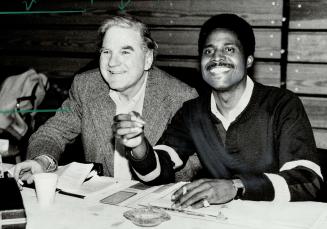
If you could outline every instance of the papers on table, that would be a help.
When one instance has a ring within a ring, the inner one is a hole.
[[[184,217],[199,218],[212,221],[217,221],[224,224],[235,225],[240,228],[277,229],[302,228],[320,228],[321,222],[326,222],[327,213],[327,207],[325,203],[309,202],[292,202],[280,203],[260,201],[250,201],[234,200],[226,204],[218,205],[211,205],[206,208],[195,209],[189,208],[179,210],[172,207],[171,194],[186,183],[180,182],[181,183],[171,184],[153,187],[148,187],[142,190],[135,185],[120,190],[110,195],[122,195],[120,203],[114,205],[131,207],[152,206],[161,208],[172,214],[177,214]],[[136,193],[133,196],[128,194],[132,192]],[[305,203],[305,210],[303,207]],[[123,198],[125,195],[126,199]]]
[[[57,174],[59,175],[57,187],[60,193],[73,196],[82,198],[97,194],[99,192],[117,183],[114,179],[109,179],[106,177],[101,177],[97,175],[95,171],[91,171],[93,167],[92,163],[88,164],[73,162],[69,164],[58,169]]]

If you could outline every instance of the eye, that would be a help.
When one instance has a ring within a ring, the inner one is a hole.
[[[228,53],[234,53],[235,52],[235,48],[233,47],[227,47],[229,46],[225,47],[225,52]]]
[[[205,55],[209,55],[213,53],[213,49],[209,48],[205,49],[203,51],[204,56]]]
[[[100,50],[100,54],[102,54],[107,55],[111,53],[109,49],[101,48]]]
[[[127,55],[131,53],[131,52],[127,50],[123,50],[120,52],[124,55]]]

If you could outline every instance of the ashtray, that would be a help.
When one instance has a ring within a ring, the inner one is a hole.
[[[131,221],[136,225],[144,227],[149,227],[158,225],[165,221],[166,221],[170,220],[170,216],[164,211],[162,209],[150,207],[146,207],[144,208],[132,209],[127,211],[123,214],[125,218],[129,219]]]

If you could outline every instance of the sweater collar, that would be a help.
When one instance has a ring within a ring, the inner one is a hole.
[[[242,96],[241,97],[241,98],[237,104],[230,112],[228,117],[224,117],[218,109],[214,98],[213,91],[211,94],[210,100],[211,110],[212,114],[219,119],[222,123],[226,131],[230,125],[242,112],[247,106],[249,104],[253,90],[254,86],[254,84],[252,80],[248,75],[247,77],[246,86]]]

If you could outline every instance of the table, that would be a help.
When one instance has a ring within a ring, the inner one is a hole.
[[[229,219],[205,219],[200,217],[188,216],[179,213],[167,211],[171,219],[157,226],[158,229],[173,229],[177,228],[194,229],[199,229],[203,228],[210,229],[292,229],[327,229],[327,204],[316,202],[296,202],[279,204],[271,202],[245,201],[237,200],[230,203],[223,212]],[[21,191],[22,195],[27,217],[27,229],[41,229],[45,228],[50,229],[73,229],[77,228],[82,229],[102,229],[115,228],[119,229],[132,228],[141,228],[124,218],[123,213],[131,208],[109,205],[100,203],[99,200],[106,196],[106,193],[99,193],[98,195],[88,199],[82,199],[59,194],[57,192],[55,203],[50,207],[45,209],[40,208],[37,202],[35,189],[25,188]]]
[[[297,228],[323,229],[327,228],[327,204],[321,203],[307,202],[289,203],[282,205],[278,205],[268,202],[258,202],[240,201],[239,215],[248,215],[247,220],[238,222],[230,222],[227,220],[205,220],[198,217],[188,217],[184,216],[179,213],[168,212],[172,219],[156,227],[169,229],[178,228],[190,228],[194,229],[207,228],[223,229],[258,228],[284,229]],[[23,199],[27,216],[27,229],[37,229],[41,228],[54,229],[80,228],[81,229],[92,228],[96,229],[113,228],[121,229],[122,228],[139,228],[123,217],[123,213],[130,208],[103,204],[93,199],[81,199],[57,194],[55,204],[49,208],[43,209],[38,206],[35,192],[33,189],[25,188],[22,192]]]

